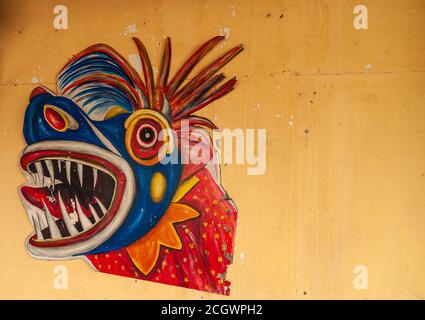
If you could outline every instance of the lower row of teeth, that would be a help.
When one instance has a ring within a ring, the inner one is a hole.
[[[65,205],[59,192],[58,194],[59,204],[62,216],[62,219],[71,237],[77,235],[90,229],[101,220],[101,218],[91,204],[89,204],[89,209],[95,221],[93,224],[84,213],[79,202],[77,197],[75,197],[73,208],[74,209],[72,213],[67,212]],[[37,237],[38,240],[46,240],[41,231],[45,229],[42,228],[41,221],[43,222],[50,232],[51,240],[66,238],[67,237],[62,235],[55,221],[59,219],[53,217],[53,216],[43,200],[44,210],[38,208],[30,209],[30,215],[33,222]],[[95,196],[94,198],[102,212],[104,217],[107,213],[107,209]],[[77,229],[76,225],[79,221],[83,230],[81,232]],[[42,219],[41,220],[39,215],[44,216],[46,220]]]

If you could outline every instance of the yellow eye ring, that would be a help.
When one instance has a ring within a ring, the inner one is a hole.
[[[147,166],[151,166],[157,163],[167,155],[171,153],[174,148],[174,138],[169,123],[161,113],[150,109],[141,109],[136,111],[125,121],[124,125],[126,130],[125,137],[125,142],[126,148],[131,157],[139,164]],[[153,139],[158,139],[146,145],[140,144],[140,132],[143,127],[149,128],[150,132],[146,132],[146,136],[142,138]]]

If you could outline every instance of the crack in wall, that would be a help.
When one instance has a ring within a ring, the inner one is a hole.
[[[265,76],[276,77],[288,75],[288,76],[303,77],[328,76],[340,76],[363,75],[389,75],[419,73],[425,73],[425,70],[405,70],[403,71],[378,71],[374,72],[370,71],[362,71],[334,72],[320,73],[322,72],[314,73],[301,73],[294,71],[284,71],[268,73],[264,72],[242,75],[243,78],[252,78],[260,76]],[[50,85],[55,86],[57,82],[46,82],[34,83],[30,82],[26,83],[19,83],[11,82],[9,83],[0,83],[0,86],[29,86],[46,85]],[[226,79],[230,79],[230,77],[226,77]]]

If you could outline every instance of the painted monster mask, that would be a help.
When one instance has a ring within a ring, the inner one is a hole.
[[[200,109],[231,91],[235,87],[236,79],[227,80],[219,70],[242,50],[242,46],[235,47],[202,69],[196,74],[190,75],[196,64],[224,37],[215,37],[201,46],[183,65],[170,81],[171,43],[167,38],[158,75],[156,79],[145,47],[138,39],[134,38],[140,57],[143,80],[136,71],[118,52],[104,44],[93,45],[75,56],[66,64],[57,77],[56,94],[43,86],[33,89],[25,114],[23,133],[28,146],[23,151],[20,162],[27,181],[20,189],[21,198],[35,232],[27,238],[26,249],[35,258],[52,260],[84,258],[98,271],[224,294],[229,294],[229,283],[226,279],[226,270],[232,259],[236,221],[236,210],[220,183],[220,173],[210,135],[208,130],[217,128],[209,119],[193,115]],[[192,161],[193,145],[208,151],[208,161]]]

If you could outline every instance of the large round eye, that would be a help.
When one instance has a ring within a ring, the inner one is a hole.
[[[144,109],[137,111],[130,116],[125,123],[126,131],[126,147],[129,153],[136,162],[145,165],[153,165],[162,159],[166,154],[171,152],[173,145],[173,139],[168,122],[158,111]]]
[[[44,117],[46,121],[51,127],[57,131],[62,132],[66,131],[66,130],[70,129],[74,130],[78,128],[78,124],[73,117],[63,110],[54,106],[50,105],[44,105]]]
[[[156,128],[152,125],[148,123],[142,123],[139,127],[136,136],[138,144],[144,148],[151,148],[158,140],[158,135],[157,128]]]

